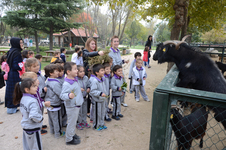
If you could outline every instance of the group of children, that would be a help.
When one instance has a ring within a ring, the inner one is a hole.
[[[22,114],[22,118],[21,125],[23,129],[23,143],[24,149],[42,149],[41,135],[48,133],[46,132],[47,125],[42,125],[44,107],[47,107],[48,118],[50,133],[54,134],[55,138],[63,137],[66,134],[66,145],[76,145],[80,143],[80,137],[75,132],[76,127],[81,130],[84,128],[88,128],[92,127],[87,122],[87,101],[91,99],[92,103],[90,119],[93,124],[93,128],[98,131],[107,129],[106,125],[104,121],[111,121],[111,119],[120,120],[123,116],[121,113],[121,102],[126,89],[121,87],[125,82],[122,67],[121,65],[115,65],[112,69],[112,63],[96,64],[92,66],[90,79],[85,74],[85,68],[81,65],[77,65],[73,62],[65,62],[56,60],[44,68],[45,76],[40,73],[40,63],[41,57],[26,59],[25,68],[26,72],[21,75],[21,82],[16,84],[14,94],[14,99],[13,101],[15,105],[20,103],[20,110]],[[147,96],[144,89],[145,81],[147,77],[144,66],[142,67],[143,62],[141,58],[141,53],[136,52],[134,61],[131,64],[129,74],[129,78],[131,81],[130,88],[130,92],[135,92],[135,100],[138,102],[140,98],[139,94],[139,90],[145,101],[150,101]],[[113,113],[110,109],[109,106],[110,100],[113,107]],[[66,127],[66,133],[62,129],[64,127]],[[111,112],[113,117],[108,116]]]

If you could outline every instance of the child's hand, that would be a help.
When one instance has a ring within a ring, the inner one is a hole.
[[[44,102],[45,107],[50,107],[51,105],[50,106],[50,101],[45,101],[47,102]]]
[[[85,91],[82,87],[81,90],[82,92]]]
[[[107,97],[106,96],[103,92],[101,96],[103,97]]]
[[[140,81],[142,79],[137,80]]]
[[[69,96],[70,99],[73,99],[75,97],[74,93],[70,93]]]
[[[89,93],[90,92],[90,88],[87,88],[87,91],[85,92]]]
[[[44,91],[47,92],[47,87],[44,87]]]
[[[144,76],[143,80],[147,79],[145,78]]]
[[[125,63],[129,63],[129,60],[128,60],[126,61],[125,62]]]
[[[122,91],[121,87],[119,87],[118,91]]]
[[[122,97],[124,94],[124,92],[122,92]]]

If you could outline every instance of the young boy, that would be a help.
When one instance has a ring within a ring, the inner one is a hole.
[[[65,58],[66,50],[65,48],[61,48],[60,51],[61,55],[60,53],[60,57],[64,62],[65,64],[66,61],[66,56]]]
[[[147,75],[144,67],[142,67],[143,62],[142,59],[137,59],[136,61],[136,65],[133,69],[132,77],[133,79],[133,84],[135,91],[135,99],[138,103],[140,98],[139,92],[139,90],[144,100],[150,102],[150,100],[149,100],[147,95],[146,95],[144,87],[146,78],[147,78]]]
[[[59,59],[61,59],[60,56],[60,52],[59,51],[55,51],[54,53],[54,57],[52,57],[51,62],[52,63]]]
[[[130,66],[129,75],[128,79],[129,77],[130,81],[130,87],[129,85],[130,89],[130,93],[132,94],[134,90],[134,87],[132,83],[132,75],[133,69],[136,65],[136,61],[137,59],[141,59],[142,54],[140,52],[136,52],[134,55],[135,58],[134,61],[133,60]]]
[[[105,107],[105,103],[107,99],[106,96],[107,90],[105,86],[103,77],[105,72],[104,70],[104,66],[100,64],[95,64],[92,69],[94,75],[90,75],[94,77],[93,80],[91,84],[91,89],[90,94],[95,104],[94,105],[94,113],[93,128],[99,131],[103,129],[107,129],[108,128],[104,125]]]
[[[50,103],[52,108],[47,108],[49,124],[50,128],[50,132],[53,134],[55,134],[55,138],[58,138],[64,136],[65,133],[61,130],[62,125],[61,124],[62,120],[61,111],[61,104],[60,95],[62,87],[60,83],[56,78],[58,77],[59,72],[56,64],[49,64],[44,68],[45,72],[45,73],[48,77],[47,81],[46,82],[47,90],[45,98],[46,101],[50,101]]]
[[[42,59],[42,55],[38,54],[37,53],[35,57],[39,62],[39,67],[40,65],[39,71],[41,74],[41,65]]]
[[[121,113],[121,98],[122,100],[124,93],[125,95],[125,92],[121,87],[124,81],[123,82],[123,77],[122,77],[123,75],[122,66],[118,65],[115,65],[113,69],[114,76],[112,77],[111,82],[112,95],[113,101],[113,111],[112,118],[116,120],[121,120],[119,119],[123,117],[123,115]]]
[[[110,75],[111,70],[110,67],[111,67],[109,63],[104,63],[103,65],[105,70],[104,79],[104,83],[106,87],[107,92],[106,95],[108,96],[107,100],[105,104],[106,104],[105,107],[105,121],[111,121],[111,119],[109,117],[108,112],[111,112],[109,107],[108,107],[110,99],[110,88],[111,74]]]
[[[67,77],[66,77],[62,87],[62,91],[60,95],[60,98],[65,101],[64,102],[66,109],[67,116],[68,122],[66,129],[66,144],[71,145],[76,145],[80,143],[80,138],[79,136],[75,134],[75,130],[79,113],[80,108],[84,100],[83,101],[83,96],[81,90],[81,89],[76,78],[78,72],[76,64],[72,62],[66,62],[64,68],[65,72],[67,75]]]

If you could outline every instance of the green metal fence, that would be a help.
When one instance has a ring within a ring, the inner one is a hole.
[[[226,108],[226,95],[224,94],[203,91],[177,87],[175,85],[178,81],[178,76],[179,72],[175,64],[170,71],[154,91],[153,102],[152,117],[151,130],[150,141],[150,145],[149,150],[172,150],[177,149],[178,145],[176,141],[176,138],[172,129],[170,121],[171,115],[170,113],[172,105],[177,106],[180,113],[184,116],[191,114],[193,104],[199,104],[198,108],[205,108],[206,106],[206,111],[208,115],[207,123],[207,127],[205,132],[205,136],[203,138],[203,149],[218,150],[223,150],[226,146],[226,133],[223,125],[214,118],[214,112],[212,111],[213,107],[217,107]],[[192,142],[191,149],[202,149],[199,146],[200,138],[199,140],[193,139]],[[186,102],[187,106],[182,108],[181,107],[181,103]],[[190,135],[190,132],[186,133]]]

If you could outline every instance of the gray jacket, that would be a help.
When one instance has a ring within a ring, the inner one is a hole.
[[[59,80],[60,84],[62,85],[64,81],[65,75],[61,76],[63,77],[58,77],[57,80]]]
[[[81,88],[83,88],[85,91],[82,92],[84,98],[85,97],[87,96],[87,92],[86,92],[88,87],[89,89],[90,87],[90,85],[88,77],[86,75],[82,78],[77,77],[78,82]]]
[[[45,94],[44,90],[44,87],[47,85],[45,84],[46,78],[44,76],[39,73],[37,73],[38,78],[39,82],[39,93],[42,98],[45,97],[46,92]]]
[[[111,80],[111,86],[112,92],[112,96],[122,96],[122,92],[126,93],[125,92],[124,90],[120,91],[118,89],[122,86],[123,82],[124,82],[122,77],[118,77],[117,75],[114,75]]]
[[[103,80],[105,79],[103,77],[101,80],[96,77],[92,78],[93,80],[91,84],[91,89],[90,94],[92,98],[95,102],[103,102],[108,99],[105,97],[100,96],[103,94],[101,93],[103,93],[107,95],[107,92],[106,87]]]
[[[42,121],[43,119],[42,112],[39,105],[37,99],[34,97],[35,96],[30,94],[24,93],[20,103],[20,111],[22,114],[22,116],[21,125],[23,129],[30,129],[41,128],[42,126]]]
[[[70,107],[80,106],[82,105],[84,101],[80,86],[79,86],[78,82],[76,78],[73,80],[66,78],[65,79],[65,80],[62,86],[62,90],[60,96],[61,99],[64,100],[65,107],[71,108]],[[69,94],[73,92],[75,95],[76,96],[72,99],[69,98]]]
[[[113,59],[112,68],[116,65],[120,65],[124,64],[124,60],[121,59],[121,57],[120,50],[116,51],[115,50],[111,48],[110,50],[112,51],[108,54],[110,58],[111,57]]]
[[[129,75],[128,79],[129,78],[133,77],[132,76],[134,66],[135,68],[136,63],[136,59],[134,59],[134,62],[133,60],[130,66]]]
[[[46,101],[50,101],[50,103],[52,107],[56,107],[60,106],[61,102],[60,98],[60,94],[62,89],[62,84],[61,86],[60,81],[54,78],[48,78],[46,82],[47,90],[45,98]]]
[[[110,74],[108,75],[105,74],[104,77],[104,83],[106,87],[107,93],[104,93],[109,96],[110,94],[110,88],[111,78]]]

